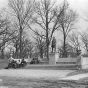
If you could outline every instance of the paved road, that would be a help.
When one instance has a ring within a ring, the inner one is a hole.
[[[13,77],[22,77],[33,78],[37,78],[50,79],[57,79],[58,81],[59,78],[66,77],[67,73],[68,75],[69,73],[75,71],[73,70],[37,70],[29,69],[31,70],[27,69],[4,69],[0,70],[0,76],[4,76]]]

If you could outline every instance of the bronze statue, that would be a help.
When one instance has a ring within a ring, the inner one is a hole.
[[[53,37],[51,46],[52,48],[52,53],[54,51],[55,53],[56,49],[56,41],[55,37]]]

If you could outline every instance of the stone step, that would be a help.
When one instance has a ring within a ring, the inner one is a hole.
[[[55,69],[60,70],[77,70],[78,69],[77,66],[58,66],[46,65],[28,65],[24,68],[27,69],[53,69],[57,70]]]

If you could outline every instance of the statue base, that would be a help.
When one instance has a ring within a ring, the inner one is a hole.
[[[60,53],[55,52],[51,52],[49,55],[49,64],[52,65],[56,65],[57,60],[59,57],[58,58],[59,54]]]

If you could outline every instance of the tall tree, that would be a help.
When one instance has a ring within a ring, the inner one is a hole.
[[[66,57],[67,57],[66,52],[66,42],[68,34],[74,29],[74,26],[76,22],[78,17],[77,13],[70,9],[68,4],[65,0],[62,6],[63,10],[64,9],[62,13],[60,18],[58,20],[58,24],[60,25],[60,29],[63,34],[63,56]]]
[[[1,15],[0,20],[0,43],[1,57],[3,60],[4,56],[4,50],[6,46],[5,46],[7,42],[9,42],[11,38],[10,26],[9,28],[10,24],[9,26],[10,22],[7,18],[3,18]]]
[[[32,16],[33,12],[33,7],[32,9],[33,5],[33,2],[35,1],[29,0],[27,2],[24,0],[9,0],[9,7],[10,7],[12,12],[11,12],[14,17],[15,20],[12,22],[15,22],[17,25],[19,32],[19,34],[20,38],[19,36],[20,46],[19,44],[20,50],[20,58],[22,58],[22,37],[24,29],[26,29],[27,25],[27,24],[30,20]]]
[[[34,15],[33,22],[37,24],[38,26],[42,28],[45,34],[46,40],[46,47],[47,59],[49,59],[49,47],[53,34],[55,30],[59,28],[59,25],[57,25],[58,19],[57,21],[57,16],[59,18],[60,17],[62,12],[63,12],[63,9],[58,8],[55,3],[55,1],[49,0],[39,0],[41,1],[37,1],[35,4],[35,13],[37,14]],[[56,16],[56,14],[58,10],[58,14]]]

